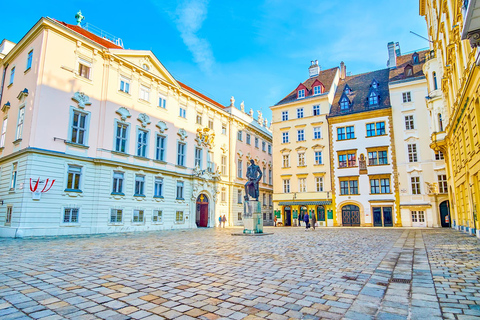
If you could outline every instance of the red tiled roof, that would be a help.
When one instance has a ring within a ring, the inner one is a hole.
[[[188,91],[209,102],[220,108],[225,108],[224,106],[210,98],[193,89],[185,84],[177,80],[181,87]]]
[[[68,24],[64,22],[56,20],[55,21],[76,32],[89,39],[99,44],[104,47],[112,49],[123,49],[123,48],[106,39],[100,37],[86,30],[79,26],[75,25]]]
[[[398,56],[396,58],[396,68],[390,69],[390,81],[403,80],[409,78],[414,78],[424,76],[422,67],[426,61],[426,55],[430,50],[425,50],[423,51],[418,51],[419,59],[419,63],[413,63],[413,54],[409,54]],[[413,72],[412,76],[408,77],[404,74],[404,69],[409,63],[413,68]]]

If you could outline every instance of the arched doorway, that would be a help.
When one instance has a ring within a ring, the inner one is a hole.
[[[321,222],[325,222],[325,207],[323,205],[319,205],[318,207],[317,205],[317,221]]]
[[[291,207],[289,206],[285,206],[284,209],[284,225],[286,226],[290,226],[292,225],[291,220]]]
[[[358,206],[354,205],[346,205],[342,207],[342,225],[345,226],[360,226],[360,211]]]
[[[444,201],[439,205],[440,215],[441,226],[444,227],[450,227],[451,225],[451,218],[449,212],[449,201],[447,200],[445,201]]]
[[[197,199],[196,204],[196,221],[197,227],[207,227],[208,225],[208,221],[209,201],[207,196],[203,194],[200,194]]]

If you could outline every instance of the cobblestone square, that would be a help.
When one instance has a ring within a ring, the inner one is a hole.
[[[7,319],[310,319],[472,319],[480,317],[480,246],[477,238],[449,229],[330,228],[304,232],[303,228],[265,228],[274,235],[251,237],[230,236],[242,230],[236,228],[70,237],[31,239],[0,239],[0,319]]]

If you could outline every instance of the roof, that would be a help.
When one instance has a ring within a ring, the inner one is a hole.
[[[422,51],[418,51],[419,58],[419,62],[415,64],[413,62],[413,53],[403,55],[396,57],[396,68],[391,68],[389,78],[391,82],[392,81],[404,80],[406,79],[420,77],[424,76],[422,68],[426,60],[425,57],[429,50]],[[404,73],[404,69],[409,63],[413,68],[413,75],[407,78]]]
[[[117,49],[124,49],[120,46],[119,46],[108,40],[100,37],[84,29],[80,26],[68,24],[64,22],[53,19],[55,21],[74,31],[91,40],[106,48]]]
[[[347,76],[344,80],[340,79],[330,111],[330,117],[336,116],[340,116],[348,114],[375,110],[390,107],[390,101],[388,84],[389,78],[389,68],[379,70],[361,74],[351,76]],[[375,79],[378,83],[377,92],[379,96],[378,106],[370,107],[368,101],[368,96],[370,92],[372,81]],[[346,95],[351,104],[349,111],[341,111],[339,103],[340,99],[344,93],[344,89],[347,84],[352,91]]]
[[[307,89],[308,91],[305,95],[307,99],[312,96],[312,85],[317,78],[325,87],[325,92],[329,92],[332,84],[334,80],[336,74],[339,68],[335,67],[326,70],[320,71],[319,75],[315,77],[311,77],[302,83]],[[280,101],[276,105],[284,104],[292,101],[297,100],[297,94],[296,88]]]
[[[225,107],[219,103],[203,94],[197,91],[183,83],[177,80],[181,87],[199,97],[209,102],[222,109],[226,108]]]

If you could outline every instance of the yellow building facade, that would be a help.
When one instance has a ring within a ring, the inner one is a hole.
[[[437,59],[440,70],[443,76],[440,80],[444,98],[443,127],[432,134],[432,140],[431,147],[437,151],[442,151],[445,156],[453,227],[466,232],[479,236],[479,221],[478,208],[480,204],[480,82],[479,64],[480,26],[478,22],[480,16],[480,1],[426,0],[419,0],[419,15],[425,16],[430,43],[431,57]],[[434,73],[427,73],[427,82],[429,86],[429,92],[433,90],[432,85],[433,81]]]

